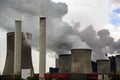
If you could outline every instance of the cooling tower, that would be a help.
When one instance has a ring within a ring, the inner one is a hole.
[[[32,38],[31,34],[29,33],[21,33],[22,35],[21,51],[21,68],[24,69],[33,68],[31,54],[31,48],[27,43],[26,37],[27,39],[28,37],[28,40]],[[7,33],[7,52],[5,65],[4,69],[3,74],[7,74],[5,75],[10,74],[12,73],[13,75],[14,69],[14,32],[9,32],[11,33]]]
[[[55,67],[58,68],[59,68],[59,59],[57,57],[55,60]]]
[[[91,73],[92,72],[91,59],[91,51],[93,50],[89,49],[73,49],[71,50],[72,56],[72,63],[71,72],[76,73]]]
[[[120,55],[117,55],[116,58],[116,72],[120,72]]]
[[[98,73],[105,74],[109,73],[110,71],[110,61],[108,60],[97,60],[97,69]]]
[[[59,73],[70,73],[71,71],[71,54],[62,54],[60,55],[59,56],[59,62],[58,60],[59,64]]]

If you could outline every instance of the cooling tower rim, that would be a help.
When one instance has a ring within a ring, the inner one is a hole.
[[[71,51],[81,50],[80,51],[82,50],[85,51],[92,51],[92,49],[71,49]]]
[[[111,61],[107,59],[99,59],[101,60],[97,60],[97,62],[104,61]]]
[[[71,56],[71,54],[59,54],[59,56]]]
[[[45,16],[41,16],[40,19],[46,19],[46,17]]]
[[[116,57],[120,57],[120,55],[116,55]]]
[[[8,35],[14,34],[14,32],[7,32],[7,36]],[[25,33],[32,34],[30,32],[22,32],[20,33]]]

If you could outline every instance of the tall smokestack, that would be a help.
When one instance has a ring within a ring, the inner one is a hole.
[[[89,49],[73,49],[71,50],[72,56],[72,63],[71,72],[76,73],[91,73],[92,72],[91,59],[91,51],[93,50]]]
[[[120,72],[120,55],[117,55],[116,58],[116,72]]]
[[[40,80],[43,80],[44,78],[45,71],[46,65],[46,18],[44,17],[40,17],[40,54],[39,59],[40,57],[39,61],[40,59],[39,64],[39,76]]]
[[[97,60],[97,69],[98,73],[105,74],[109,73],[110,71],[110,61],[108,60]]]
[[[15,41],[14,54],[14,74],[19,75],[21,75],[21,21],[20,20],[16,20],[15,23]]]
[[[63,54],[59,55],[59,73],[70,73],[71,71],[71,54]]]

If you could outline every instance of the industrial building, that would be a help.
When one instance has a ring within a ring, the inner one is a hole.
[[[71,49],[71,54],[60,54],[58,59],[56,59],[56,68],[50,68],[50,72],[49,73],[45,73],[46,61],[46,23],[46,19],[45,17],[41,17],[40,20],[40,37],[39,35],[40,41],[40,49],[39,69],[39,74],[33,76],[39,78],[39,80],[44,80],[44,79],[48,80],[57,79],[64,79],[68,80],[72,79],[87,80],[108,80],[111,76],[111,72],[120,72],[120,57],[119,55],[115,57],[109,57],[109,60],[97,60],[97,62],[95,62],[91,61],[91,57],[92,49]],[[7,53],[5,65],[3,73],[3,75],[7,75],[8,79],[9,77],[9,75],[13,74],[12,76],[17,75],[14,73],[18,72],[21,72],[21,69],[33,69],[31,54],[31,48],[26,42],[26,38],[25,36],[29,37],[29,39],[33,37],[32,36],[30,33],[27,33],[21,32],[19,28],[16,28],[16,32],[13,32],[7,33]],[[22,25],[16,23],[16,27],[20,27]],[[16,52],[20,51],[19,52],[19,53]],[[18,56],[21,55],[20,57]],[[27,59],[26,57],[27,55]],[[1,76],[0,78],[1,80]],[[18,43],[20,44],[17,44]],[[17,58],[18,57],[20,58]]]
[[[14,32],[10,32],[8,33],[7,34],[7,51],[6,60],[3,72],[4,75],[13,74],[14,70]],[[22,32],[21,35],[22,33],[22,41],[21,46],[22,44],[21,49],[21,54],[22,52],[21,56],[22,60],[21,58],[21,69],[33,69],[32,61],[31,50],[31,45],[30,47],[27,43],[26,45],[25,36],[25,34],[27,34],[28,37],[33,36],[29,33],[26,33]],[[27,59],[26,57],[27,55]]]
[[[54,69],[50,70],[50,73],[46,73],[45,76],[47,79],[54,78],[61,78],[72,79],[89,80],[110,80],[110,77],[111,79],[113,73],[118,72],[120,67],[119,66],[119,55],[118,55],[115,57],[109,57],[109,59],[103,60],[98,60],[95,62],[91,61],[91,54],[92,50],[90,49],[72,49],[71,52],[71,54],[60,54],[58,59],[56,59],[56,67],[58,68],[52,68]],[[71,67],[71,71],[70,69]]]

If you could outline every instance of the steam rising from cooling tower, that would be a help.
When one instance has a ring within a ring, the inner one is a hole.
[[[25,40],[24,43],[30,46],[32,45],[32,34],[28,33],[23,33],[24,39]]]
[[[7,53],[5,65],[4,69],[3,74],[8,74],[6,75],[13,73],[14,67],[14,32],[10,32],[8,33],[7,34]],[[26,33],[22,32],[21,34],[22,36],[21,51],[22,54],[21,55],[22,60],[21,61],[21,68],[24,69],[32,69],[33,67],[32,63],[31,50],[31,46],[30,46],[26,44],[25,35],[23,34],[27,34],[32,35],[30,33]],[[27,55],[27,59],[26,57]]]
[[[93,55],[92,53],[92,60],[102,59],[106,59],[106,57],[104,53],[112,53],[115,51],[116,51],[120,52],[120,40],[116,41],[111,37],[110,38],[110,33],[108,30],[104,30],[104,29],[97,32],[94,30],[92,25],[88,27],[81,31],[78,30],[75,26],[71,26],[67,23],[63,21],[62,20],[64,15],[66,15],[68,11],[68,6],[64,3],[58,2],[60,3],[55,3],[50,0],[18,0],[3,0],[5,1],[1,1],[0,10],[2,10],[0,16],[0,22],[1,26],[0,27],[8,31],[14,31],[14,28],[12,24],[14,24],[14,20],[17,19],[21,19],[23,23],[23,31],[32,33],[33,37],[33,42],[31,45],[36,48],[38,47],[39,38],[38,40],[39,33],[38,29],[39,21],[39,17],[35,17],[40,15],[42,11],[47,18],[47,31],[46,38],[47,42],[46,46],[48,51],[50,50],[55,52],[58,54],[64,53],[68,53],[70,49],[75,48],[82,48],[80,47],[87,48],[91,48],[95,54]],[[13,14],[8,14],[11,13]],[[77,27],[79,27],[78,25]]]

